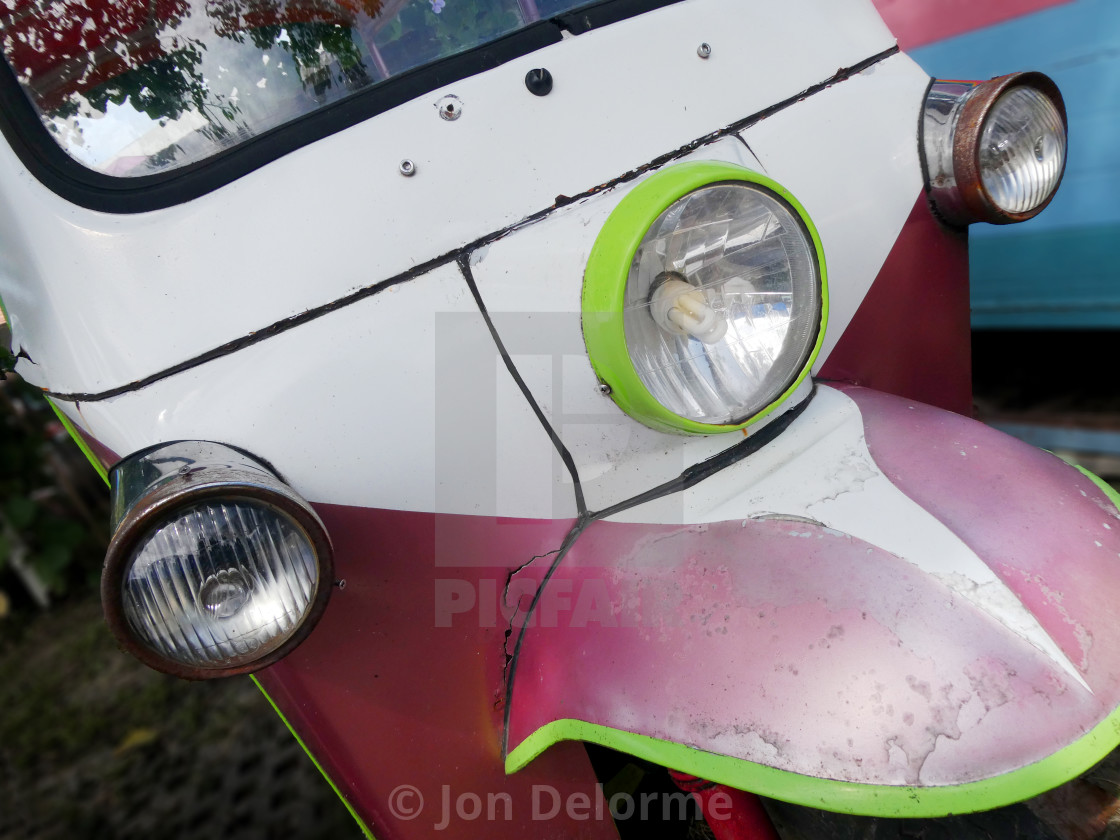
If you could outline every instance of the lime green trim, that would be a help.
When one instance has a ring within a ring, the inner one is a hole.
[[[359,816],[346,798],[341,792],[308,748],[265,689],[254,675],[250,675],[250,678],[257,687],[300,746],[304,751],[354,819],[365,836],[369,840],[376,840],[370,829]]]
[[[1098,488],[1102,490],[1112,503],[1120,510],[1120,493],[1115,489],[1093,473],[1081,466],[1075,465],[1077,469],[1092,481]]]
[[[58,407],[53,401],[47,398],[48,403],[63,426],[98,474],[108,485],[109,482],[107,468],[94,454],[85,440],[75,427],[73,423]]]
[[[803,775],[646,736],[566,718],[550,723],[533,733],[506,757],[506,774],[519,771],[550,746],[562,740],[592,742],[679,771],[742,790],[804,806],[843,813],[892,818],[923,818],[989,810],[1029,799],[1080,775],[1104,758],[1120,742],[1120,708],[1078,740],[1041,761],[995,777],[953,786],[915,787],[852,783]]]
[[[737,165],[714,161],[691,161],[667,167],[640,184],[621,201],[604,224],[588,257],[582,301],[583,329],[591,363],[601,381],[610,386],[612,397],[622,410],[647,425],[663,431],[708,434],[740,430],[767,416],[793,393],[809,373],[823,343],[829,311],[829,297],[824,250],[818,233],[803,206],[782,186],[770,178]],[[763,187],[784,199],[801,219],[814,244],[820,278],[821,294],[821,323],[813,350],[799,375],[774,402],[742,423],[726,425],[700,423],[672,413],[653,397],[640,380],[627,349],[621,316],[627,279],[635,253],[652,224],[671,204],[698,188],[729,182],[745,182]]]
[[[10,335],[11,327],[11,320],[2,298],[0,296],[0,324],[6,324]],[[11,349],[7,342],[5,342],[4,346],[0,348],[4,353],[10,353]]]

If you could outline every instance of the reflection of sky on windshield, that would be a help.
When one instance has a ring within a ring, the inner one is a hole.
[[[160,152],[169,145],[206,124],[205,119],[196,112],[189,112],[176,121],[157,121],[132,107],[129,99],[121,106],[109,101],[104,113],[93,111],[90,116],[80,116],[68,121],[55,118],[51,127],[66,140],[65,148],[75,158],[87,166],[114,174],[125,175],[136,165],[143,163],[143,158]]]
[[[77,161],[111,175],[141,176],[193,163],[390,77],[495,40],[548,14],[580,5],[579,0],[0,0],[0,44],[34,105],[60,145]]]
[[[79,96],[79,116],[68,120],[56,118],[51,123],[70,154],[84,164],[114,175],[142,175],[151,173],[150,158],[176,145],[175,165],[182,165],[208,156],[228,146],[313,110],[319,104],[303,83],[298,66],[289,51],[290,40],[286,30],[281,30],[273,48],[261,51],[246,35],[244,43],[215,35],[207,25],[196,73],[203,79],[204,100],[201,112],[193,105],[177,119],[154,120],[127,99],[122,106],[109,102],[104,113],[91,106],[85,96]],[[220,126],[230,133],[226,136],[198,133],[208,126]],[[198,19],[174,34],[181,37],[185,30],[198,30]],[[160,41],[170,42],[173,35],[165,30]],[[325,62],[332,57],[320,47],[318,52]]]

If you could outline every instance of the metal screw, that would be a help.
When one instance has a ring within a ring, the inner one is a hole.
[[[697,49],[698,56],[703,59],[707,59],[711,56],[712,50],[711,46],[706,42],[702,42]]]
[[[340,579],[335,581],[334,580],[334,585],[341,590],[345,589],[347,584],[346,579]]]
[[[462,103],[460,99],[453,95],[448,95],[441,98],[436,104],[437,109],[441,118],[448,121],[453,121],[458,119],[462,113]]]
[[[191,465],[185,464],[179,468],[178,473],[180,475],[188,475],[191,471]]]
[[[612,389],[610,385],[606,383],[601,383],[596,387],[599,394],[603,396],[608,396],[612,393]]]
[[[416,164],[410,159],[402,159],[399,165],[399,170],[400,174],[406,177],[412,177],[416,172]]]

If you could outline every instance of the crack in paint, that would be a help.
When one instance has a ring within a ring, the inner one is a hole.
[[[512,605],[509,600],[509,591],[515,576],[526,569],[539,560],[559,554],[562,549],[558,548],[542,554],[535,555],[520,565],[508,571],[502,591],[501,601],[504,611],[508,611],[508,625],[503,634],[502,648],[503,660],[502,682],[506,685],[509,670],[514,654],[509,648],[509,643],[514,631],[514,626],[520,613],[520,595],[516,605]],[[495,703],[495,708],[501,708],[504,691]],[[523,613],[527,622],[531,606]],[[536,588],[542,587],[543,583]]]

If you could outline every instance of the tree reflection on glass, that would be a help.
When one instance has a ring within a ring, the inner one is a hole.
[[[400,72],[489,42],[538,18],[535,0],[134,0],[6,0],[0,7],[0,43],[6,58],[48,128],[71,156],[99,171],[122,176],[142,175],[195,162]],[[568,0],[548,0],[553,4],[579,5]]]

